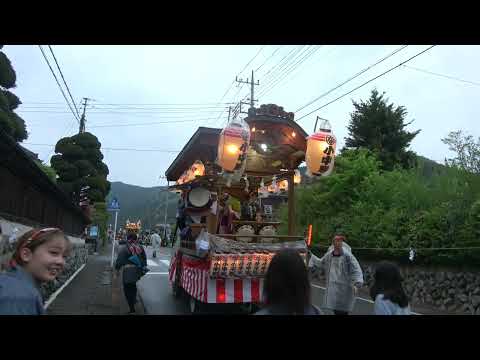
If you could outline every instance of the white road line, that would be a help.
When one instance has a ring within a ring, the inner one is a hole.
[[[157,263],[150,259],[147,259],[147,265],[150,266],[159,266],[158,263]]]
[[[160,260],[160,262],[161,262],[167,266],[171,265],[170,264],[170,260]]]
[[[51,295],[47,301],[44,306],[45,310],[46,308],[47,310],[50,305],[63,290],[77,275],[85,266],[87,264],[83,264],[60,288]]]
[[[367,299],[359,297],[356,297],[357,299],[374,304],[374,301]],[[318,285],[312,284],[310,285],[313,287],[318,288],[324,290],[326,290],[326,288]],[[413,312],[411,312],[411,314],[416,315],[421,315],[421,314]]]
[[[145,276],[150,275],[168,275],[168,272],[149,272],[145,274]]]

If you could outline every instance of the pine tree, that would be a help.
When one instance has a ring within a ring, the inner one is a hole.
[[[0,130],[2,130],[19,142],[25,140],[28,136],[24,120],[13,111],[21,104],[21,102],[18,97],[8,90],[15,87],[16,79],[16,74],[7,56],[1,51],[0,52]],[[0,45],[0,50],[4,47]]]
[[[101,144],[95,136],[89,132],[85,132],[73,136],[60,139],[57,143],[55,149],[56,155],[52,156],[50,162],[52,167],[58,175],[57,184],[65,193],[71,197],[74,202],[78,202],[81,188],[85,186],[89,186],[87,193],[89,199],[93,202],[104,202],[106,197],[110,190],[110,182],[106,180],[109,173],[108,166],[103,161],[103,155],[100,150]]]
[[[349,137],[345,138],[345,147],[354,149],[363,148],[368,149],[377,154],[378,158],[381,161],[383,170],[391,170],[398,165],[404,168],[408,168],[414,166],[416,157],[415,153],[407,150],[411,142],[420,131],[409,132],[404,129],[413,122],[405,123],[407,112],[406,108],[402,106],[396,106],[392,103],[388,104],[388,99],[384,99],[384,93],[380,94],[374,88],[368,101],[354,102],[353,103],[355,109],[351,116],[350,122],[348,127]]]

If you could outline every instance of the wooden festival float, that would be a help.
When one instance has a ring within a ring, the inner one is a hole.
[[[263,105],[259,108],[250,108],[245,119],[232,121],[223,129],[200,127],[194,134],[170,166],[166,172],[167,181],[176,182],[169,190],[181,192],[185,200],[185,212],[192,220],[175,246],[169,269],[169,277],[175,297],[184,292],[189,298],[191,312],[197,312],[203,303],[262,304],[263,279],[271,260],[277,251],[284,248],[295,249],[305,259],[311,230],[301,229],[299,233],[295,227],[295,184],[300,183],[299,165],[305,161],[311,174],[316,175],[329,174],[333,168],[335,148],[335,138],[327,127],[310,136],[294,121],[294,114],[285,112],[282,107],[274,105]],[[266,194],[272,192],[285,191],[288,195],[288,235],[277,234],[280,223],[259,218],[247,221],[235,220],[233,234],[219,233],[219,210],[225,193],[241,201],[246,201],[254,194]]]

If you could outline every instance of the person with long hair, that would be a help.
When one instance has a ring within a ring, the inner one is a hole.
[[[374,283],[370,290],[370,295],[375,302],[374,307],[374,315],[410,315],[409,300],[402,285],[403,280],[398,266],[391,262],[383,261],[377,265],[374,275]]]
[[[296,251],[289,249],[285,249],[278,252],[273,258],[270,264],[265,277],[263,291],[265,307],[254,315],[322,315],[321,311],[311,303],[311,288],[307,268],[304,261]]]
[[[121,248],[115,263],[115,269],[118,271],[123,268],[122,278],[124,293],[126,299],[129,307],[129,314],[133,314],[136,312],[135,307],[137,300],[137,283],[144,274],[147,266],[147,257],[144,248],[139,244],[137,235],[131,232],[127,237],[127,244]],[[135,262],[135,257],[139,262]]]
[[[63,272],[66,259],[71,249],[71,243],[62,230],[55,228],[44,228],[27,231],[18,241],[7,271],[0,275],[0,315],[45,315],[43,300],[40,289],[42,284],[53,280]]]

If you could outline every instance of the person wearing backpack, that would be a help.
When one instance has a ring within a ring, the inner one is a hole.
[[[363,272],[357,260],[351,252],[350,247],[344,242],[345,236],[338,234],[334,237],[332,245],[321,259],[312,254],[309,263],[309,268],[319,268],[326,272],[326,286],[324,302],[324,308],[332,310],[335,315],[348,315],[353,309],[356,294],[359,288],[363,286]]]
[[[144,249],[138,242],[138,238],[136,234],[129,234],[127,237],[127,243],[120,248],[118,256],[115,263],[115,269],[118,271],[123,268],[122,278],[124,294],[129,307],[129,314],[135,314],[135,305],[137,301],[137,283],[144,274],[148,271],[147,266],[147,257]]]

